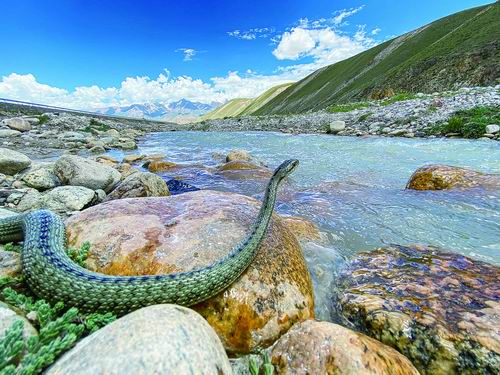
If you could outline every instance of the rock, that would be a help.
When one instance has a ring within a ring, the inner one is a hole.
[[[278,375],[285,374],[305,374],[365,375],[377,374],[384,375],[388,374],[397,375],[419,375],[419,373],[407,358],[392,348],[365,335],[333,323],[309,320],[304,322],[297,324],[278,340],[271,353],[272,361]]]
[[[88,135],[79,132],[71,131],[66,131],[68,132],[64,132],[58,137],[61,139],[68,142],[86,142],[87,138]]]
[[[146,166],[150,172],[156,172],[154,173],[169,171],[179,166],[176,163],[164,161],[152,161],[150,162],[146,162]]]
[[[62,213],[73,211],[78,211],[94,203],[97,199],[95,191],[81,186],[59,186],[43,194],[35,191],[31,191],[22,197],[17,205],[17,209],[22,212],[37,209],[47,209]]]
[[[144,155],[136,155],[132,154],[130,155],[126,155],[123,159],[123,163],[126,163],[131,164],[136,163],[144,159]]]
[[[118,138],[120,136],[119,132],[115,129],[110,129],[105,132],[105,134],[108,136]]]
[[[322,239],[318,227],[312,222],[308,220],[301,217],[295,216],[281,216],[285,224],[296,237],[300,241],[319,241]]]
[[[0,172],[9,175],[13,175],[27,168],[31,165],[31,160],[26,156],[16,151],[11,150],[6,148],[0,148]]]
[[[389,135],[396,136],[400,136],[404,135],[408,132],[407,129],[396,129],[388,133]]]
[[[346,124],[345,121],[335,120],[337,121],[332,121],[329,126],[330,133],[335,134],[339,132],[344,130],[346,128]]]
[[[357,329],[395,348],[409,358],[422,374],[492,374],[500,372],[500,267],[470,259],[456,253],[446,253],[434,248],[415,246],[394,246],[358,254],[339,278],[339,310],[343,317]]]
[[[470,188],[474,187],[493,188],[500,188],[500,174],[487,174],[463,168],[443,165],[429,165],[418,168],[409,179],[406,188],[417,190],[439,190],[459,188]]]
[[[83,158],[78,156],[69,155],[65,155],[56,161],[54,171],[63,184],[87,187],[93,190],[101,189],[107,192],[111,191],[121,179],[121,175],[116,169],[99,163],[92,160]]]
[[[3,250],[0,245],[0,277],[13,277],[20,276],[22,272],[21,267],[21,258],[19,253],[12,251],[7,251]]]
[[[123,140],[121,137],[118,143],[115,143],[115,147],[124,150],[132,150],[137,149],[137,145],[136,142],[130,139],[128,139],[124,138]]]
[[[148,161],[152,162],[153,161],[160,161],[166,158],[166,156],[165,154],[161,154],[157,153],[159,154],[153,154],[145,156],[145,159],[143,159],[147,162]]]
[[[243,150],[232,150],[227,154],[226,158],[226,162],[237,161],[253,161],[253,157],[247,151]]]
[[[161,197],[170,195],[166,182],[160,177],[152,173],[146,172],[138,172],[130,175],[126,178],[106,197],[105,201],[124,198],[147,197]]]
[[[162,374],[185,374],[232,375],[229,361],[219,339],[213,330],[199,314],[185,307],[164,304],[146,307],[129,314],[108,325],[77,343],[75,347],[61,357],[43,374],[50,375],[73,375],[96,374],[116,375],[129,374],[139,375]]]
[[[122,164],[115,165],[114,168],[118,170],[121,174],[122,178],[121,176],[122,181],[128,177],[132,174],[140,172],[140,170],[136,168],[133,168],[130,164],[126,163],[122,163]]]
[[[121,275],[161,274],[186,271],[210,265],[228,254],[247,234],[257,216],[261,203],[243,195],[202,190],[195,192],[160,198],[136,198],[110,201],[88,209],[73,216],[66,222],[69,246],[77,247],[88,240],[92,245],[86,264],[92,270],[108,274]],[[232,353],[246,353],[271,344],[290,328],[293,324],[313,317],[313,296],[311,280],[298,242],[279,217],[275,215],[259,252],[249,267],[236,282],[225,291],[193,308],[203,315],[218,334],[227,350]]]
[[[8,129],[0,129],[0,138],[8,138],[20,136],[22,134],[20,131]]]
[[[24,325],[23,337],[26,341],[30,336],[38,335],[36,329],[32,326],[28,320],[15,312],[9,305],[4,303],[0,301],[0,339],[4,336],[7,330],[17,321],[22,321]]]
[[[219,167],[218,166],[218,170],[224,177],[234,179],[269,179],[272,175],[272,171],[260,165],[251,162],[243,161],[232,161],[227,163],[226,163]]]
[[[22,118],[11,118],[9,119],[5,119],[0,122],[4,125],[7,125],[9,128],[22,132],[28,131],[32,129],[30,122]]]
[[[500,131],[500,126],[495,124],[491,124],[486,126],[486,133],[489,134],[495,134]]]
[[[102,156],[97,156],[95,159],[96,162],[113,167],[120,163],[115,159],[107,155],[100,155]]]
[[[94,154],[98,154],[103,153],[106,151],[104,147],[100,146],[95,146],[91,148],[90,149],[89,151]]]
[[[33,166],[27,173],[22,176],[21,180],[26,183],[27,186],[38,190],[47,190],[55,187],[60,185],[61,183],[58,177],[54,173],[54,169],[52,164],[38,164],[40,165]]]

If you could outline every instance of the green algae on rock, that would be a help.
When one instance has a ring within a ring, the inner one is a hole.
[[[346,269],[340,283],[338,305],[341,318],[363,332],[395,348],[408,357],[422,374],[492,374],[500,372],[500,271],[499,267],[471,259],[459,254],[447,253],[431,247],[394,245],[358,255]]]

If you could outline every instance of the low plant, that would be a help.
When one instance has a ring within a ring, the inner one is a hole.
[[[372,112],[368,112],[362,115],[358,118],[358,122],[361,122],[366,120],[371,116],[374,114]]]
[[[352,103],[342,104],[333,105],[327,108],[327,111],[331,113],[341,113],[353,111],[358,109],[362,109],[366,108],[370,106],[370,103],[366,102],[356,102]]]
[[[249,363],[249,371],[250,375],[273,375],[274,373],[274,367],[271,362],[268,354],[262,354],[261,356],[262,360],[262,364],[259,365],[258,361],[254,358],[250,358]]]
[[[4,245],[3,248],[6,251],[10,251],[20,253],[22,249],[22,245],[12,243],[8,243]]]
[[[83,128],[79,130],[83,132],[87,132],[91,133],[97,131],[95,130],[103,132],[111,129],[111,127],[106,124],[99,121],[93,118],[91,118],[89,124]]]
[[[37,116],[40,125],[44,124],[50,120],[48,119],[50,119],[48,115],[44,114]]]
[[[79,249],[71,248],[67,248],[66,252],[67,252],[68,256],[76,263],[82,267],[85,267],[85,262],[88,256],[88,255],[90,248],[90,243],[88,242],[84,242]]]
[[[386,106],[397,102],[409,100],[417,98],[418,97],[414,94],[410,93],[399,93],[383,100],[379,103],[383,106]]]

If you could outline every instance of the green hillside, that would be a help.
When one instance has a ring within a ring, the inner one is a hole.
[[[289,87],[293,83],[287,83],[275,86],[265,91],[264,93],[253,99],[234,99],[228,102],[208,113],[200,117],[199,121],[214,119],[218,119],[226,117],[234,117],[253,114],[253,113]]]
[[[333,104],[365,100],[383,93],[414,92],[430,92],[447,90],[465,86],[484,85],[494,85],[499,83],[500,71],[500,4],[496,3],[471,9],[448,16],[418,29],[386,42],[348,59],[320,69],[302,80],[292,85],[253,113],[257,115],[297,113],[327,108]]]

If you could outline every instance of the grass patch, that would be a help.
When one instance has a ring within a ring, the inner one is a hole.
[[[382,100],[380,104],[383,106],[386,106],[397,102],[409,100],[417,98],[418,97],[414,94],[410,93],[399,93],[389,98]]]
[[[84,242],[79,249],[72,248],[68,248],[66,251],[69,257],[76,263],[81,266],[85,268],[85,262],[88,257],[88,255],[90,248],[90,243],[88,242]]]
[[[327,108],[327,111],[331,113],[339,113],[348,112],[369,107],[371,103],[365,102],[357,102],[353,103],[341,104],[333,105]]]
[[[99,121],[93,118],[91,119],[90,120],[89,125],[85,126],[86,127],[79,129],[81,130],[79,131],[92,133],[96,131],[104,132],[109,130],[112,128],[106,124]]]
[[[5,251],[10,251],[20,253],[22,249],[22,246],[18,244],[10,243],[8,243],[4,245],[3,248]]]
[[[456,133],[465,138],[478,138],[483,136],[486,131],[485,129],[487,125],[500,123],[500,109],[497,107],[478,107],[468,110],[458,111],[446,122],[434,125],[426,130],[426,135],[445,135],[451,133]]]
[[[47,123],[49,120],[50,119],[48,115],[44,114],[37,116],[40,125]]]
[[[366,120],[371,116],[374,114],[371,112],[367,112],[369,113],[366,113],[362,115],[358,118],[358,122],[361,122]]]

